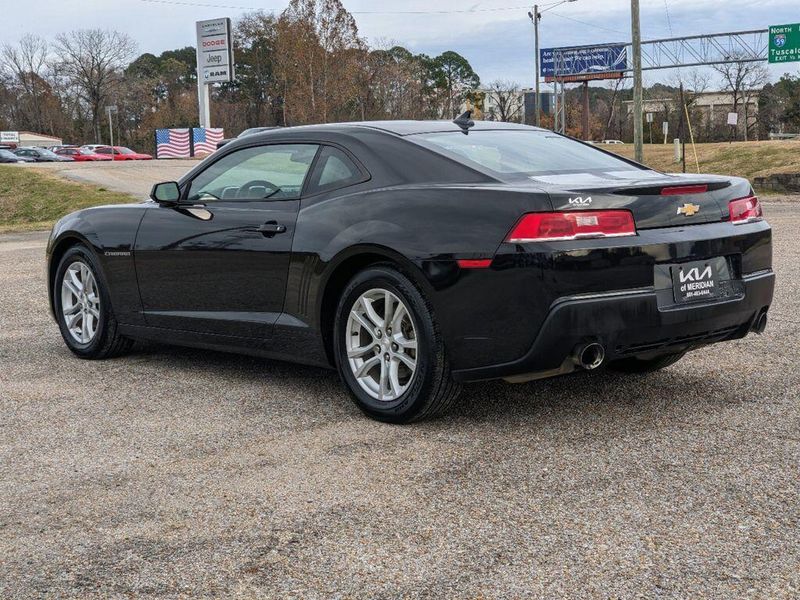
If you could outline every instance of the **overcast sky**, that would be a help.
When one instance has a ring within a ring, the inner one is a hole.
[[[456,50],[468,59],[484,82],[499,79],[513,80],[525,86],[533,85],[533,30],[524,0],[344,0],[345,7],[354,13],[360,32],[373,46],[395,41],[413,51],[434,55],[446,50]],[[51,38],[61,31],[91,27],[115,29],[129,34],[138,44],[139,51],[153,53],[194,44],[194,21],[225,16],[236,17],[249,10],[260,8],[280,12],[288,2],[277,0],[1,0],[6,41],[14,42],[27,32]],[[643,39],[766,28],[770,25],[800,22],[799,0],[640,0]],[[545,11],[541,24],[541,47],[626,41],[630,39],[629,1],[625,0],[577,0]],[[645,74],[646,82],[669,81],[673,74],[658,71]],[[771,69],[775,79],[785,71],[800,73],[800,63]],[[558,0],[541,0],[541,5],[549,5]]]

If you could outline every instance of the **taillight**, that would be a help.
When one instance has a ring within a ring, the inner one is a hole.
[[[537,213],[526,214],[517,224],[508,236],[506,241],[513,243],[526,242],[571,240],[585,238],[619,237],[636,235],[635,223],[631,212],[624,210],[600,210],[596,211],[580,211]]]
[[[730,221],[735,224],[739,224],[761,220],[763,217],[763,211],[757,196],[750,196],[729,202],[729,209]]]

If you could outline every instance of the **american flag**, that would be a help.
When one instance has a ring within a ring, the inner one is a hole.
[[[224,130],[221,128],[194,128],[192,132],[195,155],[202,154],[209,154],[214,152],[217,148],[217,143],[223,140]]]
[[[187,128],[183,129],[156,129],[156,154],[157,158],[186,158],[190,157],[190,129]]]

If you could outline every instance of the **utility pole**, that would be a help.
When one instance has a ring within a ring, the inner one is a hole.
[[[582,136],[584,141],[590,141],[589,113],[590,111],[589,92],[589,82],[584,80],[582,87]]]
[[[108,118],[109,124],[110,144],[112,148],[114,145],[113,127],[113,123],[112,114],[118,111],[117,105],[110,105],[106,106],[106,110]]]
[[[643,162],[644,158],[643,153],[643,126],[642,122],[643,102],[643,89],[641,61],[641,38],[640,21],[639,0],[631,0],[632,55],[633,65],[633,80],[634,84],[633,93],[634,144],[635,158],[636,162]]]
[[[538,9],[538,5],[534,5],[533,11],[528,13],[534,25],[535,51],[535,99],[534,103],[535,119],[535,126],[540,127],[540,116],[541,109],[540,104],[540,61],[539,36],[539,23],[541,16]]]
[[[535,112],[535,126],[540,126],[541,101],[540,94],[540,61],[539,38],[539,22],[542,16],[542,12],[555,8],[563,4],[578,1],[576,0],[563,0],[549,5],[540,12],[538,4],[533,6],[532,11],[527,13],[534,25],[535,47],[535,100],[534,104]],[[554,123],[557,115],[554,113]],[[554,125],[554,131],[557,126]]]

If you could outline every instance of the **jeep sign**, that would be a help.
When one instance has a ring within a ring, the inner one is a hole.
[[[196,22],[197,40],[197,72],[201,83],[205,84],[234,81],[234,68],[231,29],[231,22],[229,18],[221,18]]]

